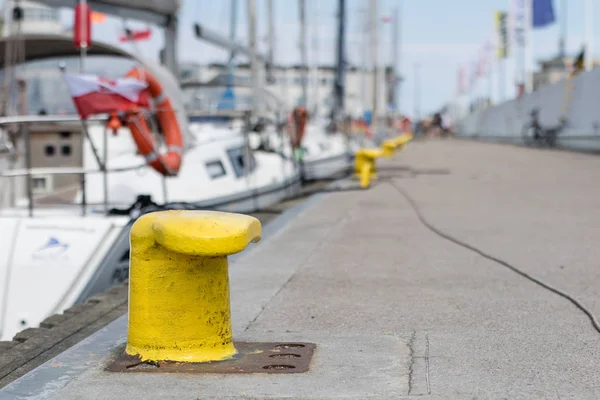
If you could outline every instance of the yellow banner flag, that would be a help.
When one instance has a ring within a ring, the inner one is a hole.
[[[507,57],[509,52],[508,49],[508,39],[507,16],[507,12],[496,11],[494,16],[497,39],[496,55],[498,59],[502,59]]]

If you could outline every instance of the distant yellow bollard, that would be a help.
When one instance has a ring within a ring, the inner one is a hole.
[[[383,142],[382,145],[383,156],[387,158],[392,157],[398,146],[396,143],[393,139],[388,139]]]
[[[392,156],[395,152],[399,150],[403,150],[407,143],[412,140],[412,134],[408,133],[405,133],[395,138],[389,139],[383,141],[382,146],[383,156],[388,158]]]
[[[362,166],[360,173],[359,179],[361,188],[366,188],[370,186],[370,182],[372,177],[372,169],[373,169],[372,165],[371,165],[367,163]]]
[[[368,188],[372,179],[376,178],[376,169],[375,160],[385,154],[381,149],[375,148],[358,149],[355,155],[355,174],[359,180],[362,188]]]
[[[413,135],[410,133],[404,133],[395,139],[396,144],[399,146],[403,147],[409,142],[413,139]]]
[[[139,218],[131,228],[131,244],[129,306],[129,321],[126,354],[139,355],[143,361],[155,361],[206,362],[231,358],[236,352],[232,339],[228,268],[227,256],[243,251],[249,243],[259,241],[261,236],[261,224],[256,218],[245,215],[210,211],[184,211],[179,210],[149,213]]]

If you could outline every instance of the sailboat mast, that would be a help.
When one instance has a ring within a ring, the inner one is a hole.
[[[361,56],[362,60],[361,69],[362,67],[361,76],[361,93],[362,91],[361,101],[362,111],[364,112],[368,110],[369,98],[368,83],[369,56],[368,51],[369,47],[368,44],[369,22],[367,11],[365,8],[360,11],[361,18],[361,22],[362,34],[361,38],[362,52]]]
[[[83,39],[79,45],[80,47],[80,72],[83,73],[86,71],[86,63],[87,51],[89,43],[88,42],[90,38],[87,37],[86,32],[88,28],[87,24],[91,22],[86,16],[87,13],[83,10],[87,10],[87,0],[79,0],[78,5],[81,10],[81,14],[79,15],[80,21],[79,20],[80,28],[80,32],[75,32],[75,35],[79,35]]]
[[[267,83],[275,83],[274,70],[274,56],[275,38],[274,19],[273,0],[267,0],[268,16],[268,40],[269,48],[268,52],[267,71]]]
[[[313,86],[314,110],[315,113],[318,113],[319,103],[320,103],[319,90],[319,71],[320,57],[319,38],[320,34],[319,11],[319,0],[314,1],[313,28],[313,58],[312,62],[313,66],[312,80]]]
[[[373,93],[372,104],[372,132],[377,135],[378,100],[378,92],[377,59],[377,0],[370,0],[370,30],[371,46],[372,76]]]
[[[336,100],[334,117],[339,118],[343,112],[345,106],[344,102],[345,92],[345,54],[344,50],[345,38],[345,28],[346,8],[346,4],[345,0],[339,0],[338,21],[337,65],[335,85],[335,96]]]
[[[399,113],[399,106],[398,102],[400,81],[399,80],[399,43],[400,37],[399,33],[400,23],[400,8],[402,6],[402,0],[399,2],[400,6],[395,9],[393,20],[392,62],[392,88],[391,95],[392,115],[396,117]]]
[[[256,13],[255,15],[256,7],[255,0],[247,0],[248,12],[248,26],[249,46],[251,66],[253,93],[255,101],[252,102],[252,107],[254,111],[258,111],[259,97],[258,60],[256,54]]]
[[[301,56],[302,86],[302,99],[305,106],[307,105],[307,93],[308,89],[307,87],[308,81],[307,66],[306,31],[305,8],[305,0],[299,0],[299,6],[300,28],[300,52]]]
[[[237,0],[231,0],[230,3],[231,8],[230,25],[230,40],[234,43],[236,36],[237,14]],[[232,48],[230,55],[228,66],[228,76],[227,80],[230,87],[234,84],[234,72],[235,74],[234,65],[234,60],[236,53]]]

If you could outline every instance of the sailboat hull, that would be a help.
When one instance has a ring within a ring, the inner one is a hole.
[[[38,326],[48,316],[58,313],[88,298],[128,279],[129,269],[129,231],[133,221],[128,217],[105,217],[98,215],[82,218],[62,216],[31,218],[25,216],[1,219],[3,228],[0,233],[0,303],[5,299],[8,304],[0,304],[1,316],[0,340],[9,340],[18,332],[28,327]],[[200,209],[247,213],[271,206],[297,193],[300,188],[300,179],[298,175],[283,184],[279,183],[268,185],[246,193],[239,193],[190,204]]]
[[[317,159],[304,163],[303,169],[304,175],[304,179],[309,181],[316,180],[330,179],[345,173],[349,171],[352,165],[353,156],[349,153],[344,153],[342,154],[334,155],[329,157],[325,157]]]

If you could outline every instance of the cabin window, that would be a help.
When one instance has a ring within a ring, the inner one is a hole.
[[[34,177],[31,179],[31,183],[33,191],[38,192],[45,192],[47,189],[47,181],[45,177]]]
[[[70,156],[71,154],[71,146],[69,145],[63,145],[61,148],[61,152],[63,156]]]
[[[55,153],[55,147],[52,145],[46,145],[44,151],[46,156],[53,156]]]
[[[64,131],[60,132],[60,137],[66,139],[70,137],[71,136],[71,132],[67,131]]]
[[[226,172],[223,165],[221,161],[217,160],[217,161],[206,162],[206,168],[208,173],[211,178],[212,179],[216,179],[218,178],[226,175]]]
[[[228,155],[238,178],[244,176],[245,168],[246,156],[245,151],[245,147],[240,147],[227,150]],[[249,151],[248,157],[250,164],[248,168],[248,172],[252,172],[256,168],[256,164],[253,153]]]

